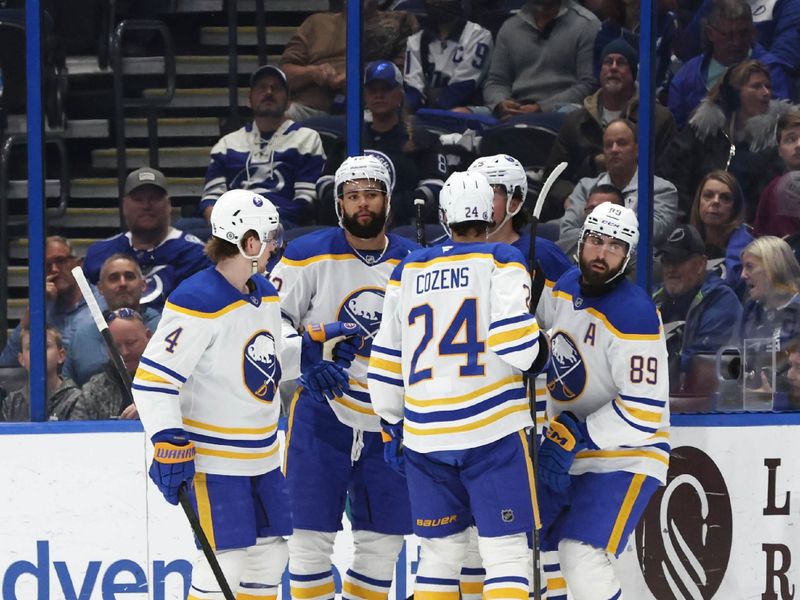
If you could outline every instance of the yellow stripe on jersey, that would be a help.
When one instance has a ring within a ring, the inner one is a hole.
[[[524,431],[518,431],[523,446],[529,485],[535,525],[535,529],[541,529],[541,525],[534,471],[530,455],[528,439]]]
[[[356,255],[349,253],[346,254],[326,254],[316,255],[305,259],[299,260],[290,259],[284,256],[281,260],[282,263],[288,266],[301,267],[311,264],[328,260],[339,261],[346,261],[350,260],[357,261],[361,261]],[[394,265],[399,264],[400,260],[391,258],[384,261],[386,263]]]
[[[167,384],[170,385],[175,386],[174,383],[160,376],[145,370],[141,367],[138,367],[136,372],[134,378],[144,381]]]
[[[513,405],[506,408],[480,420],[457,426],[432,428],[428,429],[420,429],[408,424],[406,419],[404,428],[406,433],[423,436],[428,435],[439,435],[469,431],[483,427],[509,415],[515,413],[529,410],[529,405],[526,400],[525,405]]]
[[[248,593],[244,593],[239,591],[236,594],[235,600],[274,600],[277,598],[277,594],[263,595],[256,595]]]
[[[508,587],[504,587],[502,588],[485,588],[483,592],[483,600],[509,599],[516,600],[528,600],[528,589]]]
[[[270,425],[265,427],[257,428],[243,428],[239,427],[231,428],[214,425],[191,419],[184,418],[181,422],[190,427],[220,433],[234,434],[255,435],[264,435],[269,434],[277,430],[277,424]]]
[[[474,259],[492,259],[495,264],[498,268],[507,268],[505,267],[519,268],[527,271],[524,265],[518,262],[514,262],[502,263],[496,260],[492,254],[488,253],[466,253],[468,254],[449,255],[437,257],[423,262],[407,262],[404,269],[422,269],[438,263],[449,262],[468,261]]]
[[[291,586],[291,597],[303,600],[319,597],[332,597],[335,593],[335,584],[331,580],[331,582],[312,587],[301,587]]]
[[[459,591],[436,591],[422,590],[415,586],[414,595],[415,600],[459,600]]]
[[[633,478],[624,499],[613,528],[608,544],[606,548],[608,552],[616,555],[622,534],[636,500],[639,495],[646,476],[642,474],[636,474]]]
[[[459,583],[462,596],[465,594],[474,594],[472,595],[482,594],[483,588],[484,586],[483,581],[476,582],[464,581],[460,581]]]
[[[613,325],[610,322],[604,314],[593,308],[586,308],[585,310],[602,322],[613,335],[621,339],[645,341],[657,341],[661,339],[662,329],[659,324],[659,332],[654,334],[627,334],[620,331]],[[554,297],[563,299],[572,302],[572,295],[562,290],[554,292]]]
[[[196,452],[198,455],[209,456],[224,458],[248,460],[268,458],[276,453],[280,446],[276,443],[273,448],[265,452],[253,453],[244,453],[211,449],[196,447]]]
[[[186,308],[179,306],[168,301],[165,304],[165,309],[169,309],[180,313],[195,317],[207,319],[214,319],[243,306],[248,303],[243,300],[239,300],[217,311],[209,313]]]
[[[669,458],[655,451],[639,450],[630,449],[632,450],[584,450],[579,452],[576,456],[577,459],[602,458],[644,458],[653,459],[663,463],[668,466]]]
[[[632,407],[619,398],[614,399],[620,407],[626,412],[639,420],[655,423],[659,423],[662,417],[661,413],[646,410]]]
[[[205,534],[212,549],[216,550],[215,540],[210,502],[207,485],[206,473],[201,472],[197,472],[193,480],[192,485],[194,485],[198,511],[198,516],[202,529]]]
[[[442,398],[434,398],[422,400],[414,398],[405,394],[405,402],[410,405],[422,407],[444,405],[456,404],[468,401],[510,384],[518,383],[522,383],[523,379],[522,375],[513,375],[495,383],[479,388],[471,392],[457,396]]]
[[[491,346],[495,346],[515,341],[526,336],[531,336],[537,333],[539,329],[538,325],[535,321],[523,327],[490,335],[488,341]]]
[[[285,449],[282,473],[286,476],[287,470],[289,447],[292,431],[295,409],[303,387],[302,386],[298,386],[291,400],[285,441]]]
[[[336,396],[335,401],[338,403],[357,412],[368,415],[375,415],[373,408],[367,408],[354,403],[350,401],[345,398]]]
[[[360,598],[368,600],[385,600],[388,596],[388,592],[380,592],[368,589],[358,585],[350,581],[344,581],[342,585],[343,596],[351,598]]]
[[[369,363],[370,368],[379,369],[387,371],[398,374],[398,375],[402,374],[401,364],[398,362],[392,362],[392,361],[372,356]]]
[[[392,279],[390,279],[387,281],[387,285],[396,286],[400,286],[400,282],[396,280]]]

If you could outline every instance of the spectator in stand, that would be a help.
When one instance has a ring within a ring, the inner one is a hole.
[[[287,44],[281,58],[281,67],[286,74],[292,95],[292,102],[288,116],[296,121],[343,112],[345,87],[346,15],[341,12],[313,13],[303,22]],[[383,59],[391,60],[402,68],[407,37],[419,29],[415,16],[402,11],[378,11],[378,0],[364,0],[362,14],[364,36],[362,60],[366,62]]]
[[[787,173],[778,176],[769,183],[760,196],[754,222],[755,235],[773,235],[781,237],[800,232],[800,113],[796,109],[781,116],[778,120],[776,138],[778,145],[778,152]]]
[[[786,374],[786,380],[789,385],[789,391],[787,397],[787,408],[791,410],[800,410],[800,339],[793,342],[787,353],[788,370]]]
[[[592,70],[592,55],[595,38],[600,26],[598,19],[587,9],[572,0],[529,0],[520,11],[505,22],[498,33],[490,67],[484,86],[484,101],[497,117],[505,119],[529,113],[554,111],[566,105],[578,104],[595,90],[596,82]]]
[[[166,179],[160,171],[146,166],[130,173],[126,179],[122,201],[122,211],[128,231],[94,243],[88,249],[84,265],[84,271],[89,281],[95,284],[99,281],[101,267],[107,258],[118,253],[133,256],[139,265],[148,285],[141,297],[141,305],[161,310],[168,295],[183,280],[194,273],[211,265],[203,250],[203,243],[193,235],[185,233],[171,226],[171,206]]]
[[[753,19],[755,23],[758,43],[778,58],[792,76],[796,78],[800,67],[800,0],[774,0],[774,2],[762,2],[748,1],[754,8]],[[705,0],[700,8],[694,12],[693,18],[674,46],[676,55],[682,60],[686,61],[702,52],[702,36],[703,24],[712,9],[715,0]]]
[[[420,107],[469,112],[468,105],[482,105],[481,88],[489,68],[493,43],[491,33],[479,25],[464,18],[461,0],[425,0],[427,18],[425,27],[408,38],[406,46],[405,69],[406,96],[408,110],[414,114]]]
[[[61,367],[65,359],[65,350],[60,332],[49,324],[46,329],[46,389],[47,396],[45,412],[46,419],[61,421],[70,419],[75,406],[81,398],[81,391],[72,380],[62,378],[60,374]],[[0,421],[14,422],[31,420],[30,392],[27,384],[24,388],[10,392],[0,406]],[[18,362],[30,375],[30,330],[24,329],[21,334],[21,351],[18,356]]]
[[[267,196],[279,211],[284,228],[307,224],[312,218],[316,192],[315,185],[325,164],[325,155],[319,134],[312,129],[302,126],[288,118],[289,92],[286,76],[278,67],[263,65],[251,74],[249,102],[254,115],[253,122],[221,138],[211,150],[211,161],[207,170],[200,210],[208,223],[214,203],[225,192],[232,189],[245,189]]]
[[[73,268],[82,264],[82,259],[75,256],[70,241],[60,236],[49,236],[45,243],[45,273],[46,323],[59,331],[61,341],[65,348],[69,347],[75,333],[83,324],[92,322],[88,307],[71,272]],[[9,336],[6,346],[0,355],[0,366],[9,367],[18,365],[18,356],[21,352],[21,334],[23,329],[27,329],[29,325],[29,310],[27,307],[21,321]]]
[[[564,203],[580,178],[595,177],[607,169],[603,152],[603,132],[608,123],[618,118],[625,118],[634,123],[638,123],[639,99],[636,83],[638,68],[638,52],[621,37],[607,44],[601,52],[600,90],[583,99],[583,107],[566,115],[550,154],[545,171],[549,172],[563,160],[569,165],[550,191],[547,203],[547,214],[553,218],[561,217],[564,210]],[[659,104],[655,104],[654,123],[656,174],[661,175],[664,168],[661,160],[672,142],[675,132],[675,123],[669,111]]]
[[[101,371],[93,376],[82,388],[82,397],[77,403],[70,418],[74,420],[100,420],[116,418],[125,419],[138,419],[138,413],[134,404],[129,403],[129,395],[125,391],[126,384],[122,379],[111,361],[107,359]],[[146,326],[140,313],[130,308],[121,308],[116,310],[106,312],[105,317],[111,334],[126,370],[132,379],[138,367],[140,359],[152,334],[152,330]]]
[[[607,126],[603,135],[603,149],[607,171],[594,178],[584,178],[580,180],[567,201],[565,213],[560,222],[560,231],[558,244],[567,255],[572,257],[576,254],[578,242],[585,215],[585,206],[591,190],[600,185],[610,184],[620,190],[626,207],[636,210],[638,194],[638,150],[636,126],[630,121],[623,119],[616,119]],[[674,184],[655,175],[653,185],[653,247],[659,247],[675,227],[678,196]]]
[[[748,59],[757,60],[769,70],[772,87],[772,97],[780,99],[790,99],[793,94],[793,83],[786,66],[779,58],[768,52],[755,41],[755,31],[751,9],[745,0],[713,0],[704,29],[708,48],[701,54],[687,61],[676,74],[670,85],[668,105],[680,129],[685,126],[691,114],[707,94],[720,80],[728,68]]]
[[[690,214],[690,223],[698,230],[705,245],[705,254],[709,261],[709,268],[716,272],[718,276],[742,298],[744,294],[744,286],[741,282],[741,251],[754,239],[749,227],[744,221],[744,198],[737,180],[731,173],[721,170],[715,170],[706,175],[698,186]]]
[[[101,269],[97,288],[105,301],[108,311],[115,311],[122,308],[133,309],[142,315],[145,324],[150,331],[154,331],[160,319],[161,313],[151,307],[142,307],[140,301],[146,287],[146,283],[138,263],[131,255],[117,253],[105,260]],[[94,375],[102,371],[104,365],[108,360],[103,339],[94,322],[90,321],[82,325],[75,333],[73,342],[68,350],[63,372],[65,376],[75,381],[77,385],[82,386]]]
[[[774,131],[779,117],[789,111],[791,105],[771,99],[770,73],[764,65],[754,60],[747,60],[729,69],[694,112],[687,127],[676,136],[670,156],[667,178],[674,182],[679,191],[681,215],[687,215],[692,197],[702,178],[711,171],[719,169],[726,170],[735,175],[744,192],[746,221],[752,224],[759,195],[767,185],[780,171]]]
[[[660,250],[664,286],[653,295],[654,302],[661,312],[667,343],[671,394],[697,391],[690,375],[693,357],[699,353],[713,353],[729,341],[731,324],[741,318],[742,306],[735,294],[713,271],[708,271],[705,245],[696,228],[691,225],[680,225],[670,234]]]
[[[742,252],[742,277],[748,288],[749,299],[745,302],[743,314],[732,341],[739,346],[747,349],[747,356],[742,367],[745,383],[751,390],[783,393],[787,391],[788,383],[784,377],[778,378],[777,390],[769,385],[774,353],[777,373],[786,374],[786,356],[784,351],[800,336],[800,267],[789,245],[782,239],[772,236],[763,236],[752,241]]]

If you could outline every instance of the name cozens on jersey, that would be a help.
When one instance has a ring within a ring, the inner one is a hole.
[[[421,273],[416,276],[416,293],[421,294],[431,291],[446,290],[469,286],[469,266],[461,266],[463,267],[446,268],[438,269]]]

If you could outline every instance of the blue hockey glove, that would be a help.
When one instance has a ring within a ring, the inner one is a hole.
[[[349,388],[349,377],[343,367],[330,361],[321,361],[318,363],[308,368],[305,372],[301,374],[300,381],[303,386],[312,392],[315,400],[322,402],[335,397],[341,397]]]
[[[560,493],[566,493],[570,485],[569,471],[577,453],[589,446],[590,440],[585,423],[581,423],[571,412],[565,411],[548,424],[538,455],[539,481],[551,489]]]
[[[333,352],[334,362],[339,365],[345,368],[349,368],[363,344],[363,338],[360,336],[355,336],[338,342],[334,347]]]
[[[174,505],[178,505],[178,491],[181,485],[190,484],[195,474],[195,467],[194,460],[196,452],[194,445],[183,430],[177,429],[168,429],[157,433],[151,438],[154,445],[154,454],[153,461],[149,470],[149,476],[158,487],[168,502]]]
[[[405,477],[405,458],[403,454],[403,422],[402,420],[395,424],[391,424],[381,419],[382,435],[382,439],[384,443],[384,459],[394,471]]]

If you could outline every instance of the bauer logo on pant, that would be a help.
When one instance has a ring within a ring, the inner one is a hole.
[[[552,355],[552,360],[547,372],[547,388],[552,398],[558,401],[572,401],[582,393],[586,383],[586,372],[584,362],[575,342],[571,337],[562,331],[558,331],[553,335],[551,343]]]
[[[245,346],[243,360],[243,380],[250,394],[257,400],[268,403],[272,402],[277,390],[277,384],[280,380],[281,370],[276,354],[274,337],[267,331],[260,331],[253,336]]]

